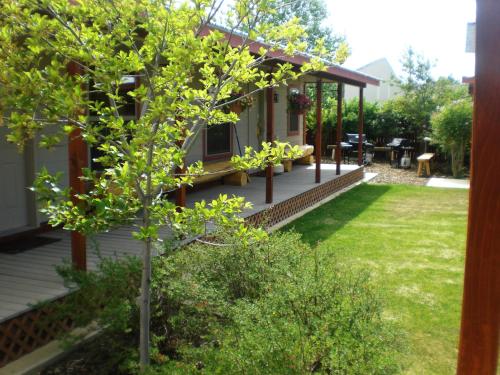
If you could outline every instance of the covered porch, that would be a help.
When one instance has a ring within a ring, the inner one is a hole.
[[[187,206],[192,206],[196,202],[203,200],[209,201],[216,198],[221,194],[242,196],[253,205],[252,209],[247,210],[241,215],[256,225],[268,219],[265,223],[268,227],[275,225],[337,192],[363,180],[363,168],[356,165],[342,165],[341,174],[337,176],[335,164],[321,164],[323,179],[321,185],[314,182],[316,166],[312,165],[296,165],[291,172],[274,175],[274,202],[270,204],[265,202],[266,177],[251,176],[251,183],[244,186],[218,185],[187,194]],[[59,229],[38,235],[46,242],[26,248],[21,240],[18,246],[10,244],[7,251],[0,252],[0,323],[29,309],[31,305],[44,301],[54,299],[64,295],[67,291],[54,267],[71,261],[71,240],[70,232]],[[141,256],[139,242],[131,238],[131,227],[120,227],[110,232],[99,234],[87,241],[86,250],[87,269],[94,270],[98,267],[99,254],[104,257],[121,257],[134,255]],[[282,212],[277,218],[273,212],[285,205],[290,212]]]
[[[69,292],[55,269],[56,266],[72,260],[71,242],[71,233],[63,230],[54,230],[41,236],[52,241],[26,249],[13,249],[9,252],[0,252],[0,367],[50,341],[59,329],[69,328],[70,322],[64,327],[37,327],[35,323],[41,315],[48,314],[45,310],[34,307],[38,302],[56,300]],[[223,194],[243,196],[253,204],[253,208],[242,215],[251,223],[264,223],[268,226],[273,226],[320,202],[335,193],[355,184],[363,179],[363,168],[356,165],[342,165],[340,175],[336,175],[336,164],[321,164],[322,180],[319,184],[315,182],[316,164],[311,165],[295,165],[292,171],[274,176],[274,203],[266,203],[266,177],[252,176],[252,183],[242,186],[218,185],[188,194],[186,203],[189,206],[202,199],[209,200]],[[130,237],[131,228],[121,227],[110,232],[97,235],[94,240],[88,238],[86,248],[86,269],[95,270],[100,259],[96,252],[96,246],[102,257],[115,257],[119,258],[132,255],[141,256],[140,243]]]

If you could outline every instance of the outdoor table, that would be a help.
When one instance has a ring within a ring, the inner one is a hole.
[[[341,142],[341,159],[343,156],[344,163],[347,157],[347,164],[349,164],[350,151],[352,150],[353,146],[349,143],[345,142]],[[330,150],[331,148],[332,152],[332,160],[336,160],[335,155],[336,145],[327,145],[327,149]]]

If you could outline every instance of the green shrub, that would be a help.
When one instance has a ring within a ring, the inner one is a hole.
[[[382,309],[366,274],[356,274],[335,265],[333,261],[318,255],[312,263],[311,257],[305,258],[296,272],[285,275],[276,283],[270,284],[268,293],[256,301],[240,300],[231,308],[233,324],[225,327],[219,342],[194,349],[188,348],[184,354],[193,365],[184,369],[204,368],[204,373],[237,374],[302,374],[316,372],[328,374],[391,374],[400,371],[397,361],[398,348],[401,341],[396,334],[397,330],[381,318]]]
[[[280,275],[292,271],[300,263],[300,257],[307,248],[301,243],[297,234],[289,235],[279,235],[272,236],[267,240],[246,246],[235,239],[223,235],[218,241],[224,244],[218,246],[196,243],[164,257],[159,257],[154,260],[153,275],[153,297],[154,333],[170,332],[164,340],[175,342],[175,347],[180,344],[199,345],[208,340],[212,340],[211,333],[220,331],[221,326],[231,324],[230,308],[238,299],[255,300],[267,292],[268,286],[280,278]]]
[[[129,364],[134,365],[138,358],[136,347],[129,344],[138,342],[139,309],[136,303],[141,275],[141,261],[135,257],[129,257],[118,260],[107,258],[102,258],[97,271],[82,272],[74,269],[69,263],[57,268],[58,273],[62,276],[67,287],[74,291],[66,296],[55,308],[49,319],[58,321],[70,316],[76,327],[85,327],[92,323],[96,323],[105,333],[98,341],[97,345],[89,345],[87,356],[97,363],[101,374],[110,374],[129,373]],[[64,342],[70,344],[82,337],[78,335],[64,335]],[[91,369],[96,367],[90,364]]]
[[[451,155],[451,161],[452,173],[454,177],[461,177],[463,173],[464,156],[471,139],[472,117],[472,102],[470,98],[458,100],[446,104],[433,114],[431,121],[433,136],[433,140],[440,145],[443,149]]]
[[[155,258],[153,262],[152,283],[152,318],[151,327],[154,345],[152,373],[171,374],[200,373],[299,374],[317,371],[325,373],[388,374],[397,370],[394,332],[381,317],[381,305],[374,292],[366,275],[354,274],[336,265],[329,254],[319,254],[301,241],[298,233],[274,233],[266,241],[245,245],[223,235],[218,238],[221,244],[215,246],[199,242]],[[109,349],[122,351],[109,355],[122,360],[121,368],[126,367],[128,372],[135,371],[136,349],[138,330],[136,300],[139,274],[138,260],[129,258],[112,262],[104,262],[99,273],[82,274],[68,269],[63,272],[67,279],[81,285],[80,295],[85,296],[71,300],[73,311],[84,311],[86,305],[92,306],[93,313],[86,315],[82,321],[88,322],[93,315],[109,337],[118,342]]]

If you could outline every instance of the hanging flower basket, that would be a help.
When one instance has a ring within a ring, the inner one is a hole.
[[[311,108],[312,103],[310,99],[306,95],[296,91],[292,91],[288,97],[288,110],[293,113],[299,114],[303,114]]]
[[[254,103],[254,98],[251,96],[243,96],[246,94],[242,93],[239,93],[231,95],[228,101],[231,102],[227,107],[228,110],[235,113],[239,115],[242,112],[248,108],[249,108],[253,107]],[[239,98],[241,99],[237,100],[235,100]]]

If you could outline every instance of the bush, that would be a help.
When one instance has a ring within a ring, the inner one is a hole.
[[[381,317],[381,305],[374,292],[367,275],[353,273],[336,265],[330,254],[319,254],[301,241],[299,235],[294,233],[275,233],[268,240],[246,246],[222,235],[222,244],[216,246],[197,243],[154,259],[152,278],[152,320],[151,327],[154,344],[152,373],[170,374],[203,373],[295,374],[317,371],[324,373],[389,374],[397,370],[395,332]],[[119,354],[120,360],[128,366],[127,372],[133,372],[138,337],[137,308],[134,302],[138,292],[135,274],[140,275],[136,259],[127,259],[105,264],[99,273],[89,273],[87,277],[67,269],[64,273],[67,278],[84,286],[79,293],[93,296],[71,300],[73,311],[79,311],[91,300],[95,316],[107,335],[120,343],[109,347],[127,354],[127,361]],[[105,309],[98,308],[106,295],[111,297]],[[130,280],[134,280],[131,288],[125,286]],[[117,297],[111,296],[114,290]]]
[[[472,103],[470,98],[453,101],[443,106],[432,116],[431,122],[433,134],[433,140],[442,147],[443,150],[451,155],[451,161],[452,173],[454,177],[461,177],[463,173],[464,157],[466,150],[470,143],[472,123]]]
[[[184,355],[193,365],[184,369],[204,368],[204,373],[239,374],[300,374],[316,372],[328,374],[390,374],[400,371],[396,358],[398,342],[394,329],[381,318],[382,309],[366,274],[355,274],[336,265],[334,261],[318,254],[311,263],[311,249],[296,272],[283,275],[279,282],[269,285],[269,292],[256,301],[240,300],[231,308],[233,323],[224,328],[219,341],[195,349],[187,348]]]
[[[98,363],[97,367],[91,363],[88,367],[99,368],[99,373],[108,374],[128,373],[130,362],[133,366],[138,358],[136,348],[130,343],[138,343],[139,311],[136,303],[141,277],[141,260],[135,257],[127,257],[119,260],[115,260],[111,258],[102,258],[98,270],[85,272],[77,271],[69,263],[57,268],[58,273],[63,277],[66,286],[75,292],[68,294],[55,308],[55,312],[48,318],[57,322],[67,317],[71,317],[76,327],[85,327],[92,323],[96,323],[106,334],[97,343],[89,346],[87,355],[94,361]],[[65,342],[71,344],[81,336],[65,335]]]
[[[231,314],[230,307],[238,300],[243,299],[252,301],[267,293],[268,286],[276,282],[284,273],[291,272],[298,266],[299,260],[306,248],[299,239],[298,235],[280,235],[270,236],[267,241],[259,242],[246,246],[235,239],[223,235],[219,240],[223,245],[218,246],[196,243],[166,256],[155,258],[153,265],[153,331],[158,335],[168,334],[162,337],[163,345],[162,352],[169,351],[181,345],[199,345],[217,338],[212,335],[226,325],[231,324]]]

